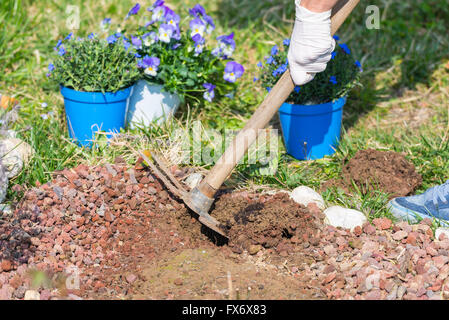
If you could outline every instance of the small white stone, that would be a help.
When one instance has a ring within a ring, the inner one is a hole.
[[[200,173],[193,173],[186,178],[185,183],[192,189],[196,187],[200,182],[203,178],[203,175]]]
[[[25,164],[30,160],[34,153],[33,148],[27,143],[17,138],[8,138],[6,139],[0,140],[0,156],[8,178],[12,178],[18,175],[22,169]]]
[[[306,186],[300,186],[296,188],[291,192],[290,197],[296,202],[305,206],[307,206],[309,203],[314,202],[321,210],[325,210],[325,205],[324,200],[320,194],[315,191],[311,188]]]
[[[357,226],[362,226],[367,220],[366,216],[361,212],[356,210],[345,208],[338,206],[333,206],[323,211],[326,217],[324,222],[335,227],[341,227],[349,229],[352,231]]]
[[[444,233],[449,240],[449,228],[447,227],[440,227],[436,229],[435,234],[435,239],[438,240],[439,240],[439,236]]]
[[[40,295],[38,291],[34,290],[27,290],[25,293],[24,300],[40,300]]]

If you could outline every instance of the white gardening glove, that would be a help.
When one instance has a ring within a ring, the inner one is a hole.
[[[312,80],[316,74],[325,70],[328,62],[331,58],[331,54],[335,48],[335,41],[331,35],[331,10],[320,13],[313,12],[305,8],[300,5],[301,0],[296,0],[296,18],[291,38],[288,55],[288,60],[290,68],[290,72],[294,83],[298,86],[303,85]]]

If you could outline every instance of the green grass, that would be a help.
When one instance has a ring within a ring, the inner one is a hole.
[[[368,31],[365,26],[365,2],[359,5],[338,33],[343,41],[348,43],[353,53],[363,64],[362,87],[354,90],[345,107],[341,143],[335,155],[318,161],[300,162],[282,153],[278,171],[275,176],[261,176],[255,167],[240,165],[227,184],[237,186],[293,188],[305,184],[318,190],[326,180],[339,177],[343,163],[361,149],[372,148],[402,152],[412,162],[423,177],[423,183],[417,192],[445,181],[449,176],[449,140],[448,127],[449,71],[445,66],[449,59],[447,31],[449,8],[445,0],[389,1],[374,0],[369,5],[378,5],[382,14],[381,29]],[[42,183],[51,180],[51,172],[83,162],[92,164],[111,161],[118,155],[123,155],[131,164],[135,159],[123,144],[118,143],[90,150],[80,149],[69,143],[65,124],[62,98],[56,85],[49,82],[45,75],[56,41],[69,32],[66,27],[66,5],[78,5],[81,11],[80,36],[94,31],[103,17],[110,17],[114,20],[122,19],[135,1],[121,0],[55,1],[3,0],[0,5],[0,66],[4,67],[0,75],[0,92],[16,96],[22,103],[21,118],[15,126],[21,138],[31,144],[37,153],[29,165],[11,184],[33,186],[38,180]],[[265,0],[199,0],[217,24],[217,34],[235,32],[237,45],[236,60],[244,64],[246,72],[241,82],[238,95],[231,101],[216,102],[198,110],[195,105],[183,106],[174,122],[163,127],[131,132],[143,139],[129,139],[129,143],[138,146],[163,143],[175,128],[188,128],[192,121],[200,120],[205,128],[219,130],[241,128],[264,97],[266,92],[251,80],[257,75],[256,63],[262,60],[272,46],[288,36],[292,28],[294,13],[294,2],[290,0],[273,1]],[[388,196],[376,190],[365,194],[354,188],[349,196],[336,189],[328,190],[322,195],[329,204],[338,204],[361,210],[371,218],[390,215],[385,209]],[[173,0],[167,2],[183,16],[197,1],[185,0]],[[44,120],[39,116],[51,110],[56,114],[52,119]],[[278,120],[274,118],[270,125],[279,129]],[[17,195],[10,191],[9,200],[13,201]],[[151,4],[147,1],[138,1],[145,7]],[[49,107],[40,106],[45,101]],[[281,152],[285,151],[280,140]]]

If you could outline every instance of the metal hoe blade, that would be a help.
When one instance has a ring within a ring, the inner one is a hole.
[[[166,166],[163,160],[153,153],[151,153],[151,157],[154,161],[150,160],[143,152],[137,152],[144,159],[151,169],[173,194],[178,197],[193,211],[199,215],[198,220],[204,225],[210,229],[227,238],[226,234],[222,228],[220,228],[220,222],[208,214],[208,211],[213,201],[213,200],[202,195],[197,188],[192,189],[190,192],[185,189],[178,180],[174,177]]]

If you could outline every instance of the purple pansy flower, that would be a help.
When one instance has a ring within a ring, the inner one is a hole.
[[[180,21],[180,16],[176,14],[173,10],[169,9],[166,11],[165,18],[165,22],[170,25],[171,25],[176,28],[177,28]]]
[[[204,83],[203,86],[206,90],[203,96],[205,100],[209,101],[211,103],[215,96],[214,90],[216,87],[216,86],[210,83]]]
[[[218,47],[217,47],[211,51],[211,54],[216,57],[220,57],[222,56],[222,52],[220,48]]]
[[[138,3],[130,10],[125,18],[125,20],[129,18],[131,15],[135,15],[139,12],[140,8],[140,4]]]
[[[215,25],[213,20],[210,16],[206,15],[203,16],[205,23],[206,21],[207,26],[206,31],[208,34],[213,33],[211,32],[215,29]]]
[[[164,0],[156,0],[154,4],[150,7],[146,9],[151,12],[152,11],[156,8],[160,6],[164,5]]]
[[[142,47],[142,43],[141,39],[137,37],[131,36],[131,42],[136,49],[141,49]]]
[[[158,41],[158,37],[156,33],[157,32],[152,31],[152,32],[147,33],[142,36],[142,37],[144,40],[145,47],[146,46],[150,46],[154,43]]]
[[[195,45],[195,55],[198,55],[203,52],[204,45],[205,41],[205,39],[200,36],[202,35],[197,34],[193,36],[192,39],[194,41]]]
[[[161,22],[165,20],[165,17],[167,9],[170,9],[164,5],[160,5],[162,6],[157,6],[153,11],[152,20],[153,22],[157,21]]]
[[[142,60],[139,66],[139,67],[143,67],[145,70],[145,74],[152,76],[156,76],[157,74],[158,67],[160,64],[160,59],[156,57],[149,57],[147,54]]]
[[[238,63],[234,61],[229,61],[226,65],[224,72],[224,80],[234,83],[235,81],[243,75],[244,71],[244,67]]]
[[[216,38],[219,42],[219,46],[223,55],[223,58],[227,59],[227,58],[231,57],[234,51],[236,46],[234,38],[234,34],[233,32],[228,35],[223,35]]]
[[[206,15],[206,12],[204,8],[200,4],[196,4],[192,9],[189,9],[189,14],[193,16],[193,17],[197,17]]]
[[[161,24],[159,28],[159,33],[158,37],[160,41],[167,43],[169,43],[173,34],[176,30],[172,25],[166,24]]]
[[[204,22],[200,19],[198,18],[196,18],[191,21],[190,20],[191,37],[196,36],[194,35],[198,34],[202,37],[203,37],[206,26]]]

